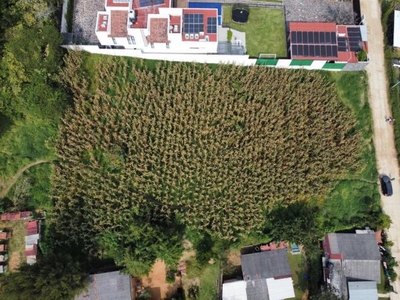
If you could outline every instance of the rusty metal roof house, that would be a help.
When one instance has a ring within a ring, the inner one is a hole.
[[[19,220],[23,220],[31,218],[32,214],[30,211],[22,211],[24,212],[8,213],[3,213],[1,216],[1,221],[8,221]]]
[[[91,275],[89,277],[89,282],[90,282],[88,290],[84,292],[75,298],[75,300],[132,300],[131,285],[131,277],[126,274],[122,274],[118,271],[111,272]]]

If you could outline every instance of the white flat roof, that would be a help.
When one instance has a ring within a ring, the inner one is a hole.
[[[396,47],[400,47],[400,11],[396,10],[395,9],[394,16],[394,24],[393,41],[393,46]]]
[[[239,281],[229,282],[223,284],[222,295],[222,300],[247,300],[246,287],[246,282],[243,280]]]
[[[274,278],[268,278],[267,281],[268,290],[269,298],[271,300],[279,300],[284,299],[291,298],[295,297],[292,278],[290,277],[291,278],[287,278],[279,279],[275,280]]]

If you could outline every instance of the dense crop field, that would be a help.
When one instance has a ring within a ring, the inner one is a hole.
[[[316,73],[258,68],[245,68],[230,66],[219,66],[213,70],[205,65],[160,63],[151,71],[120,58],[105,58],[95,64],[89,64],[95,69],[79,71],[83,59],[77,53],[67,57],[63,78],[75,94],[75,106],[65,115],[57,144],[57,154],[60,160],[53,181],[56,204],[57,225],[62,233],[77,237],[79,232],[88,248],[95,249],[99,240],[98,236],[108,232],[117,245],[122,238],[119,234],[131,223],[141,227],[150,223],[165,228],[181,225],[207,232],[220,239],[235,240],[239,235],[261,230],[265,221],[265,213],[276,203],[286,204],[323,197],[330,190],[332,178],[338,178],[357,166],[361,145],[360,135],[355,131],[356,122],[350,113],[337,98],[334,86],[323,77]]]

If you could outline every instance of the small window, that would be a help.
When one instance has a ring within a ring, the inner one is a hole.
[[[116,45],[117,43],[116,38],[112,38],[113,43]]]

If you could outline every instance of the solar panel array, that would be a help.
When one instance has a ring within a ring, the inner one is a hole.
[[[217,18],[215,17],[208,17],[207,20],[207,33],[217,33]]]
[[[338,37],[338,51],[340,51],[347,52],[348,50],[348,46],[347,39],[344,37]]]
[[[357,52],[363,50],[361,32],[359,27],[347,27],[347,33],[349,40],[350,51]]]
[[[204,31],[204,18],[203,14],[184,14],[184,18],[183,31],[185,33],[198,33]]]
[[[139,0],[139,6],[141,7],[145,7],[152,6],[151,0]]]
[[[296,31],[292,31],[291,34],[291,43],[294,44],[336,44],[336,32],[318,32]]]
[[[336,32],[329,32],[299,31],[293,31],[290,33],[291,43],[291,52],[292,56],[315,57],[338,57],[338,50],[336,36]]]
[[[153,1],[154,5],[158,5],[165,4],[165,0],[155,0]]]

